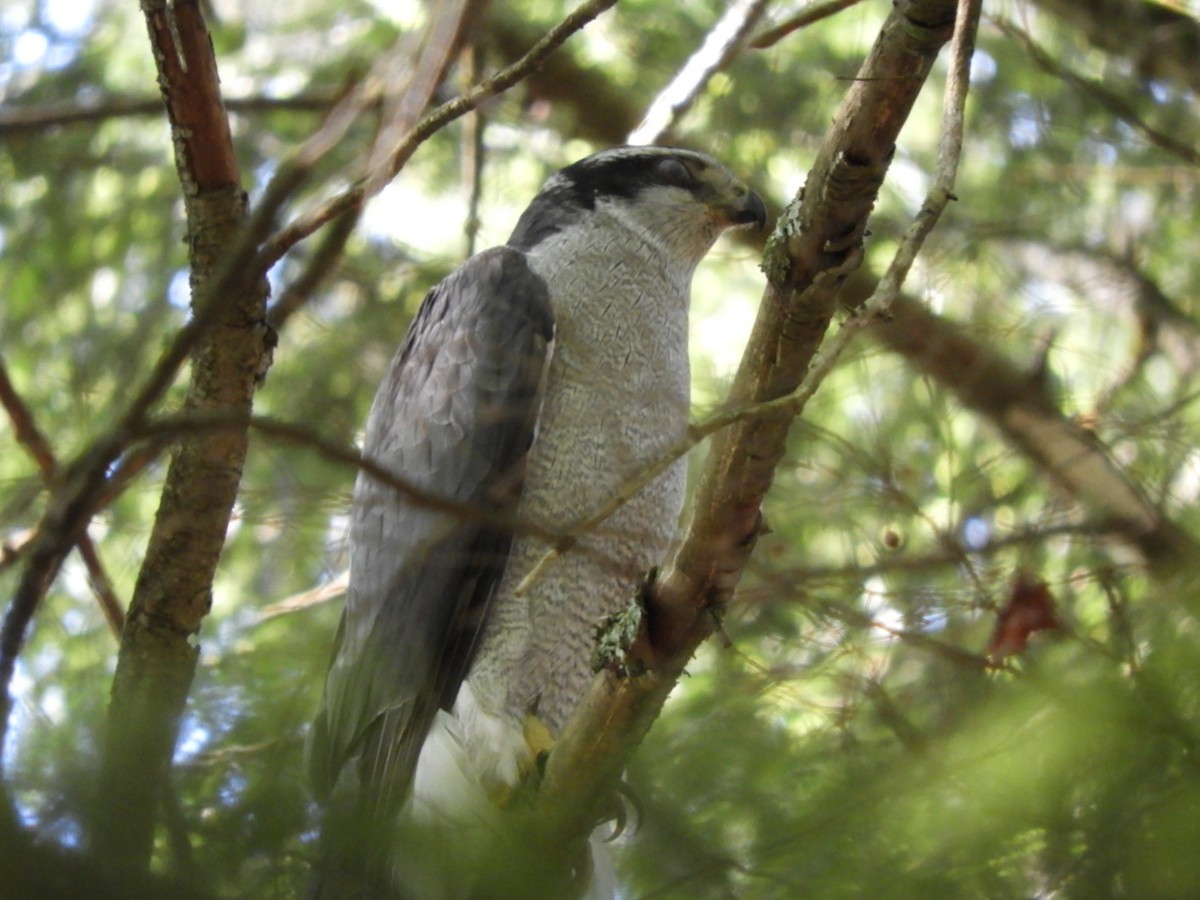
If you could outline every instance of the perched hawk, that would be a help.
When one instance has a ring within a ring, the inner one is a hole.
[[[661,561],[676,531],[684,490],[684,461],[677,462],[546,566],[547,538],[588,517],[684,436],[689,416],[688,311],[693,270],[724,229],[765,220],[762,201],[711,157],[679,148],[631,147],[602,151],[554,174],[524,212],[507,244],[475,255],[429,292],[378,393],[367,421],[364,453],[420,495],[360,474],[354,491],[349,591],[309,751],[312,779],[327,809],[316,895],[433,898],[488,894],[447,863],[404,847],[402,832],[444,822],[459,836],[503,801],[570,718],[592,678],[590,660],[596,625],[630,599],[646,571]]]

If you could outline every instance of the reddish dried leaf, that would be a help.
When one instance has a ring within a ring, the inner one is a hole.
[[[1046,583],[1023,571],[1018,571],[1013,583],[1008,601],[998,614],[996,625],[988,645],[987,653],[990,658],[996,661],[1024,652],[1031,635],[1037,631],[1061,628],[1056,612],[1055,600]]]

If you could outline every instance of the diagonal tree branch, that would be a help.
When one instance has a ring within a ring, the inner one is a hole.
[[[487,99],[508,90],[538,68],[546,57],[600,14],[615,4],[617,0],[587,0],[566,17],[539,41],[519,60],[453,100],[446,102],[426,115],[410,129],[392,150],[383,166],[388,178],[394,177],[423,142],[443,127],[461,117]],[[303,214],[273,235],[264,244],[259,255],[258,264],[265,272],[293,246],[333,219],[358,206],[370,196],[369,189],[377,189],[383,185],[376,179],[359,179],[355,184],[316,209]]]
[[[1037,378],[970,337],[962,328],[926,309],[912,297],[901,295],[893,303],[888,321],[874,324],[869,333],[886,347],[904,357],[913,368],[930,377],[996,428],[1053,482],[1086,507],[1103,528],[1138,549],[1153,568],[1165,573],[1194,558],[1199,548],[1194,538],[1162,513],[1110,458],[1098,438],[1063,414]],[[873,291],[869,276],[856,276],[847,287],[844,299],[849,304]]]
[[[629,754],[646,732],[697,646],[715,627],[714,615],[730,596],[759,531],[759,507],[783,453],[793,411],[778,411],[739,423],[718,434],[697,495],[692,523],[670,568],[647,599],[646,619],[624,664],[645,671],[631,676],[605,668],[549,758],[534,815],[554,833],[584,834],[596,819]],[[758,320],[731,393],[730,404],[738,406],[786,396],[799,384],[835,310],[837,289],[857,261],[867,220],[894,151],[894,141],[955,21],[955,4],[947,0],[897,3],[834,121],[803,191],[792,203],[769,241],[765,266],[769,281]]]
[[[454,4],[440,4],[415,53],[410,41],[401,41],[374,66],[374,74],[357,94],[343,99],[343,105],[349,108],[349,115],[330,117],[332,121],[349,124],[365,108],[375,102],[375,85],[385,92],[382,105],[385,112],[385,121],[375,138],[367,165],[368,179],[375,178],[381,186],[391,179],[385,171],[389,145],[408,132],[430,103],[450,64],[472,11],[467,0],[458,0]],[[267,321],[276,330],[305,303],[339,261],[347,241],[357,225],[363,206],[358,203],[334,217],[306,267],[281,293],[268,312]]]
[[[739,0],[729,6],[725,14],[709,33],[702,46],[693,54],[671,82],[654,100],[642,121],[626,140],[630,144],[652,144],[668,140],[675,127],[708,84],[714,74],[726,68],[744,47],[747,36],[761,18],[770,0]]]
[[[632,103],[629,92],[613,82],[602,68],[587,65],[574,54],[564,51],[548,58],[545,63],[530,73],[523,83],[530,97],[571,111],[571,134],[599,145],[617,145],[636,126],[643,111]],[[536,27],[516,21],[515,17],[496,15],[494,6],[485,21],[485,41],[497,58],[510,64],[520,59],[537,36]]]
[[[0,403],[8,415],[18,442],[24,446],[37,465],[44,479],[48,481],[53,478],[58,463],[48,441],[37,426],[29,409],[17,392],[8,374],[7,366],[0,357]]]
[[[383,461],[364,456],[354,445],[326,438],[307,426],[266,417],[234,413],[200,411],[158,418],[147,422],[135,436],[153,443],[163,439],[177,440],[184,436],[249,429],[261,435],[312,451],[321,458],[368,474],[375,480],[404,496],[415,507],[443,512],[465,521],[484,522],[513,533],[532,535],[548,543],[555,544],[566,539],[563,533],[509,513],[502,513],[453,500],[407,481],[390,470]]]
[[[396,72],[388,72],[385,80],[389,85],[383,102],[384,122],[371,149],[364,188],[364,198],[374,196],[387,184],[399,169],[391,170],[392,147],[402,143],[404,138],[427,108],[435,90],[442,82],[459,47],[471,4],[466,0],[447,0],[431,7],[431,19],[419,52],[415,53],[415,59],[393,60],[408,70],[398,78]]]
[[[1169,81],[1194,92],[1200,90],[1200,68],[1195,64],[1200,52],[1200,22],[1181,5],[1164,3],[1157,0],[1035,0],[1035,4],[1079,31],[1094,45],[1108,54],[1128,60],[1140,76],[1147,80]]]
[[[825,1],[812,3],[796,14],[766,29],[751,40],[750,46],[755,49],[765,49],[771,47],[794,32],[838,13],[857,4],[862,0],[823,0]]]
[[[1031,35],[1011,22],[1001,19],[992,19],[993,23],[1003,33],[1020,44],[1039,68],[1074,87],[1083,95],[1093,100],[1118,119],[1127,123],[1150,143],[1178,157],[1186,163],[1193,166],[1200,165],[1200,150],[1152,125],[1141,116],[1130,101],[1094,80],[1082,77],[1070,68],[1061,64],[1035,41]]]
[[[9,377],[6,365],[0,357],[0,402],[8,414],[19,442],[24,445],[38,466],[45,484],[51,487],[58,473],[58,461],[48,441],[35,423],[32,413],[16,391]],[[123,606],[112,589],[111,582],[95,547],[89,536],[84,532],[78,543],[79,550],[88,572],[88,576],[99,606],[114,635],[119,636],[124,624]],[[20,649],[28,623],[28,619],[21,620],[20,615],[33,613],[33,608],[19,610],[14,606],[10,611],[12,622],[7,615],[0,629],[0,672],[7,672]],[[0,676],[0,683],[8,685],[8,675]]]

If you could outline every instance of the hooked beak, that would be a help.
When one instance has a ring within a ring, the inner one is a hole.
[[[754,191],[748,191],[732,208],[731,220],[738,225],[756,224],[758,231],[762,231],[766,224],[767,214],[765,206],[761,198]]]

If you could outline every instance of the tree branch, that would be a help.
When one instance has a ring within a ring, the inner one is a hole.
[[[1200,67],[1195,64],[1200,55],[1200,23],[1183,9],[1153,0],[1036,0],[1036,5],[1046,10],[1078,30],[1097,47],[1107,53],[1128,60],[1140,76],[1147,80],[1169,81],[1195,92],[1200,90]]]
[[[1037,43],[1030,34],[1013,23],[1000,19],[992,19],[993,24],[1003,33],[1020,44],[1039,68],[1076,88],[1080,93],[1096,102],[1115,118],[1128,124],[1151,144],[1179,158],[1191,166],[1200,165],[1200,151],[1188,144],[1149,124],[1126,99],[1093,80],[1085,78],[1058,62]]]
[[[761,18],[770,0],[736,0],[709,33],[702,45],[689,59],[671,82],[654,100],[642,121],[628,136],[627,144],[653,144],[668,140],[670,134],[707,85],[715,73],[726,68],[743,48],[747,36]]]
[[[550,31],[518,61],[504,69],[491,78],[429,113],[407,132],[392,150],[384,166],[389,178],[394,176],[428,137],[488,99],[509,89],[537,68],[545,58],[569,38],[603,12],[615,4],[617,0],[587,0]],[[355,184],[316,209],[300,216],[265,242],[259,256],[259,264],[265,271],[293,246],[329,221],[361,204],[369,196],[368,189],[382,186],[377,180],[360,179]]]
[[[8,415],[18,442],[25,447],[46,481],[52,480],[58,465],[47,440],[38,428],[28,407],[17,392],[8,374],[7,366],[0,356],[0,403]]]
[[[0,760],[2,760],[11,706],[10,686],[18,656],[24,643],[30,622],[49,583],[57,573],[62,560],[73,544],[79,545],[97,599],[111,626],[119,630],[123,617],[120,603],[113,592],[107,575],[90,539],[79,525],[65,524],[66,510],[52,497],[49,508],[40,525],[26,545],[26,567],[13,600],[7,608],[0,630]],[[2,359],[0,359],[0,402],[8,413],[19,442],[25,446],[37,464],[45,483],[51,487],[60,476],[58,464],[47,440],[37,427],[30,411],[13,386]],[[56,524],[64,526],[61,532],[50,531]]]
[[[985,545],[969,546],[958,541],[939,541],[941,549],[919,555],[901,554],[883,557],[872,563],[849,562],[841,565],[788,567],[781,575],[791,584],[840,581],[848,579],[860,584],[870,576],[920,572],[962,566],[965,560],[985,559],[1008,550],[1036,546],[1056,537],[1066,537],[1096,540],[1119,538],[1123,535],[1111,524],[1088,521],[1068,521],[1057,524],[1022,528],[1006,535],[990,539]],[[739,588],[737,603],[754,602],[755,594]],[[769,596],[777,596],[773,590]]]
[[[332,220],[302,271],[283,288],[269,308],[266,316],[268,325],[276,331],[281,330],[290,317],[304,308],[329,275],[336,269],[341,261],[346,245],[358,224],[361,207],[357,207]]]
[[[1096,436],[1062,414],[1041,383],[996,353],[970,338],[961,328],[924,308],[911,297],[899,296],[891,307],[889,321],[874,324],[869,332],[891,350],[903,356],[913,368],[937,381],[943,388],[955,394],[964,405],[999,429],[1019,450],[1071,496],[1089,508],[1093,515],[1141,552],[1152,565],[1167,571],[1192,559],[1200,550],[1194,538],[1158,510],[1138,486],[1129,480],[1113,462]],[[871,288],[857,280],[847,288],[848,299],[866,294]]]
[[[755,49],[765,49],[773,46],[792,33],[858,4],[862,0],[825,0],[825,2],[815,2],[806,7],[798,13],[756,35],[750,42],[750,46]]]
[[[465,0],[439,5],[417,51],[406,43],[398,42],[393,51],[375,66],[376,72],[365,91],[343,99],[343,105],[350,107],[349,115],[329,117],[340,126],[352,120],[373,98],[374,85],[378,84],[383,92],[384,124],[376,136],[367,166],[368,178],[382,179],[376,190],[389,180],[385,165],[389,144],[408,131],[428,106],[441,82],[461,40],[461,32],[467,23],[469,3]],[[357,203],[335,217],[305,269],[281,293],[267,314],[268,324],[277,329],[305,303],[340,259],[346,243],[356,227],[363,205]],[[319,134],[315,140],[324,144],[330,143]]]
[[[46,438],[37,427],[30,410],[17,393],[10,379],[4,360],[0,357],[0,403],[8,413],[19,443],[23,444],[38,466],[45,484],[50,488],[58,474],[58,462]],[[109,577],[89,536],[85,533],[80,538],[78,546],[88,572],[89,580],[98,603],[114,635],[119,636],[124,624],[123,605],[113,591]],[[7,657],[10,649],[14,658],[22,643],[29,621],[9,621],[7,615],[0,636],[0,685],[7,689],[9,678],[7,674],[12,663]]]
[[[154,97],[125,97],[113,96],[94,102],[65,102],[24,106],[6,106],[0,113],[0,138],[21,135],[53,128],[82,124],[101,123],[110,119],[158,116],[162,114],[162,99]],[[317,113],[325,111],[337,100],[337,92],[317,90],[291,97],[250,96],[225,100],[225,108],[232,113],[245,113],[287,111],[312,112]]]
[[[476,253],[476,244],[481,226],[480,212],[484,183],[484,172],[487,149],[485,139],[487,120],[483,110],[477,106],[464,117],[462,135],[460,141],[460,163],[461,179],[466,189],[466,214],[463,226],[464,255],[467,259]],[[465,45],[460,59],[461,77],[465,85],[472,85],[478,82],[483,71],[485,52],[479,41],[478,26]]]
[[[250,430],[275,439],[311,450],[323,459],[364,472],[380,483],[403,495],[408,503],[420,508],[444,513],[464,521],[486,522],[501,530],[535,537],[547,543],[557,544],[565,540],[568,533],[552,530],[513,515],[462,503],[420,487],[395,474],[381,461],[364,456],[354,446],[324,437],[307,426],[262,416],[252,416],[238,412],[217,412],[200,412],[160,418],[146,423],[137,433],[136,438],[154,441],[164,438],[178,440],[187,436],[225,431]]]
[[[120,871],[144,871],[152,850],[154,829],[181,717],[194,672],[198,650],[190,642],[211,604],[211,590],[249,441],[244,430],[211,433],[180,443],[173,455],[124,630],[112,692],[99,781],[99,800],[93,810],[89,840],[98,856]],[[197,304],[248,215],[208,30],[196,0],[142,0],[172,134],[176,164],[185,203],[192,293]],[[212,315],[211,326],[193,335],[192,376],[185,403],[186,409],[248,411],[268,350],[265,318],[266,282],[260,277],[243,279]],[[142,419],[150,402],[133,408],[132,426]]]
[[[558,833],[584,835],[597,818],[629,755],[645,734],[696,647],[714,628],[714,616],[731,593],[759,531],[759,507],[782,455],[792,413],[779,412],[739,423],[718,434],[698,491],[692,523],[666,576],[654,586],[638,642],[629,657],[647,667],[645,673],[628,678],[608,669],[602,672],[548,759],[534,815]],[[894,150],[894,140],[954,23],[954,3],[943,0],[897,3],[836,117],[806,185],[780,222],[768,245],[766,269],[770,281],[750,343],[731,392],[732,407],[786,396],[798,386],[835,310],[837,288],[857,262],[866,221]]]
[[[372,197],[388,184],[403,165],[403,161],[393,167],[393,147],[403,143],[404,138],[427,108],[437,87],[442,81],[460,45],[469,5],[468,0],[445,0],[431,7],[431,18],[420,50],[413,59],[393,60],[402,64],[409,70],[399,78],[391,71],[385,81],[384,120],[370,153],[362,199]]]
[[[543,65],[529,74],[523,83],[531,98],[570,109],[574,115],[570,133],[600,145],[618,145],[638,123],[642,111],[631,103],[629,92],[616,85],[597,67],[584,65],[568,50],[548,58]],[[494,4],[485,24],[486,39],[498,58],[512,64],[519,60],[539,33],[532,27],[511,17],[498,15]]]

